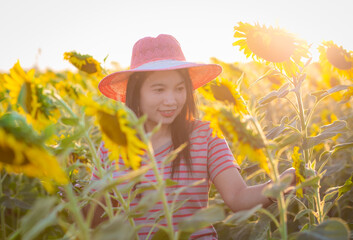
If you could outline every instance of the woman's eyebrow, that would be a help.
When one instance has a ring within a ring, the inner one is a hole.
[[[182,84],[185,84],[185,82],[186,81],[182,80],[176,85],[178,86]]]
[[[161,87],[166,86],[162,83],[154,83],[149,86],[151,87]]]
[[[163,87],[166,85],[163,83],[153,83],[149,86],[152,87]],[[184,82],[186,81],[182,80],[180,82],[175,85],[178,86],[186,83]]]

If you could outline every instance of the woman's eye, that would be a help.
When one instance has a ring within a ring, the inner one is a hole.
[[[158,93],[163,92],[163,89],[162,88],[158,88],[153,90]]]
[[[178,87],[177,90],[180,91],[184,91],[185,87],[183,85],[182,87]]]

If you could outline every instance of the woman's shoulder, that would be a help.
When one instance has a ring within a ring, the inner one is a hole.
[[[209,121],[205,121],[197,119],[196,118],[193,122],[193,129],[191,133],[191,136],[198,135],[207,135],[212,131],[210,127],[210,123]]]

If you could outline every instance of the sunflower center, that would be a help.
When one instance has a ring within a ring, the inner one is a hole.
[[[349,55],[343,50],[339,48],[334,46],[331,46],[327,48],[326,52],[328,61],[335,67],[342,70],[348,70],[352,68],[352,62],[346,60]]]
[[[22,159],[22,161],[20,162],[15,162],[15,154],[14,149],[4,146],[0,146],[0,153],[1,159],[0,157],[0,162],[2,162],[6,164],[18,166],[22,166],[28,164],[29,162],[30,161],[26,158]]]
[[[119,145],[122,146],[126,146],[127,144],[126,134],[122,131],[120,125],[119,120],[116,115],[112,115],[102,111],[98,111],[98,120],[101,127],[102,132],[114,142]]]
[[[211,89],[215,99],[220,101],[227,102],[232,104],[236,104],[235,100],[232,94],[229,89],[225,86],[224,85],[220,85],[212,84],[211,87]]]
[[[7,148],[4,146],[0,146],[0,154],[1,156],[0,161],[7,164],[13,164],[14,162],[15,157],[15,153],[14,153],[13,149]]]
[[[18,100],[20,104],[24,109],[26,112],[30,114],[32,110],[32,92],[31,85],[29,82],[25,82],[21,87],[20,93],[18,99]]]
[[[92,74],[97,72],[97,67],[95,63],[88,63],[86,59],[84,65],[83,63],[80,70],[81,70],[89,74]]]
[[[294,41],[293,37],[284,34],[280,34],[272,31],[266,30],[268,31],[252,31],[247,34],[247,44],[249,48],[253,53],[267,61],[278,63],[290,60],[295,48]]]

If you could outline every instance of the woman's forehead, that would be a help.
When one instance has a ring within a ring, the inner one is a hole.
[[[172,84],[170,85],[180,84],[185,82],[184,79],[181,74],[174,70],[175,71],[157,71],[150,74],[148,76],[145,81],[146,84],[151,85],[167,85]]]

